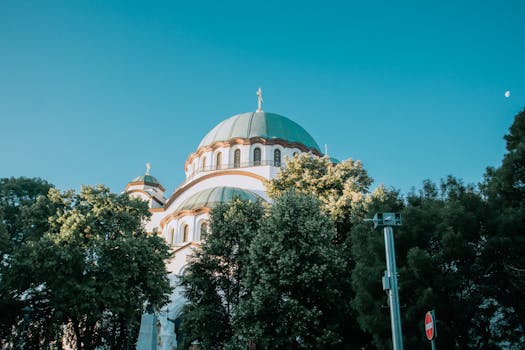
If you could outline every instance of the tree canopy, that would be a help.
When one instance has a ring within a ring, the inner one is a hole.
[[[336,230],[340,240],[344,239],[352,224],[361,220],[364,212],[363,205],[365,197],[373,180],[367,173],[361,162],[350,159],[334,164],[327,156],[319,158],[308,154],[301,154],[288,159],[285,166],[274,179],[267,181],[266,186],[268,194],[271,198],[277,198],[292,189],[298,193],[316,196],[321,203],[321,209],[336,223]]]
[[[286,166],[275,179],[268,181],[266,185],[270,196],[277,198],[291,190],[304,195],[312,195],[320,201],[320,209],[332,220],[336,234],[331,242],[339,246],[333,252],[335,259],[340,259],[344,264],[344,268],[338,271],[337,286],[333,287],[340,292],[340,297],[337,301],[339,313],[339,321],[344,329],[341,347],[360,349],[370,342],[369,337],[361,330],[356,321],[355,311],[351,306],[354,290],[351,284],[351,276],[355,262],[351,252],[351,242],[349,234],[353,226],[362,223],[366,213],[366,204],[370,197],[369,188],[373,179],[368,175],[361,162],[348,159],[336,164],[327,157],[314,157],[309,154],[302,154],[286,160]]]
[[[435,309],[439,322],[439,345],[448,348],[477,348],[486,343],[491,336],[485,328],[482,306],[485,300],[482,289],[483,263],[479,258],[483,249],[483,236],[486,231],[487,208],[480,194],[471,187],[464,185],[455,178],[450,177],[441,183],[440,188],[427,181],[420,192],[409,194],[405,205],[401,205],[394,193],[385,202],[370,201],[370,214],[383,211],[400,211],[404,220],[403,224],[395,233],[395,241],[400,293],[400,301],[403,306],[402,312],[405,343],[408,348],[415,348],[424,345],[423,316],[427,310]],[[373,335],[374,345],[380,349],[390,349],[390,327],[383,319],[388,316],[387,299],[381,287],[380,277],[385,268],[384,257],[385,252],[382,234],[368,225],[355,226],[352,235],[352,251],[356,264],[352,277],[356,297],[353,302],[361,326]]]
[[[22,301],[13,297],[11,287],[6,279],[6,274],[12,267],[13,261],[13,254],[26,242],[39,240],[49,227],[48,217],[53,214],[54,209],[47,197],[48,192],[53,186],[44,180],[37,178],[4,178],[0,179],[0,263],[0,310],[0,339],[8,339],[13,335],[12,328],[22,317],[21,309],[25,306]]]
[[[488,167],[482,187],[483,193],[487,199],[490,210],[490,218],[488,229],[483,257],[488,267],[485,272],[486,284],[493,287],[487,289],[491,296],[514,312],[510,319],[521,325],[522,334],[525,328],[525,191],[525,109],[516,115],[513,123],[505,137],[507,151],[499,168]]]
[[[69,344],[77,349],[93,349],[99,346],[123,350],[137,333],[139,320],[146,304],[158,308],[167,303],[170,289],[164,262],[169,257],[168,248],[160,237],[145,233],[143,223],[149,216],[146,203],[121,195],[111,194],[107,188],[98,187],[83,187],[79,194],[73,191],[61,192],[51,188],[47,197],[54,214],[48,218],[48,228],[39,239],[30,240],[21,244],[12,254],[10,267],[2,271],[2,278],[9,297],[21,306],[30,306],[33,311],[29,329],[24,336],[27,340],[26,347],[45,348],[64,335]],[[10,326],[17,330],[23,321]],[[7,337],[4,345],[14,344]],[[20,338],[20,333],[15,330],[14,338]],[[34,205],[40,203],[38,197]]]
[[[250,262],[247,269],[246,289],[250,292],[241,302],[241,317],[244,327],[241,331],[244,340],[254,339],[258,347],[265,349],[283,349],[297,347],[308,349],[328,349],[341,344],[343,337],[339,311],[342,297],[338,279],[346,265],[337,252],[334,243],[335,233],[333,224],[326,215],[321,212],[319,201],[312,196],[288,192],[277,198],[250,247]]]
[[[182,331],[184,335],[184,341],[180,344],[179,349],[187,349],[189,344],[195,340],[200,341],[206,349],[222,349],[232,343],[238,316],[238,306],[242,297],[247,293],[245,282],[247,269],[249,265],[249,247],[257,233],[263,216],[263,207],[261,202],[243,201],[237,198],[231,202],[217,205],[211,212],[210,232],[201,248],[196,251],[193,258],[186,268],[186,272],[182,279],[181,284],[185,289],[185,295],[188,301],[182,312]]]
[[[2,215],[0,234],[3,234],[3,249],[0,245],[0,253],[9,254],[14,247],[29,239],[39,239],[43,233],[47,230],[47,218],[53,213],[47,197],[48,192],[53,186],[46,181],[38,178],[0,178],[0,215]]]

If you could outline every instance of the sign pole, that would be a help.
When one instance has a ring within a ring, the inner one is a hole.
[[[393,231],[393,227],[389,225],[384,227],[384,233],[386,257],[387,269],[387,277],[390,283],[390,287],[388,291],[389,302],[391,318],[391,323],[393,346],[393,350],[403,350],[402,334],[399,299],[398,290],[396,264]]]
[[[373,218],[374,228],[380,227],[384,227],[384,236],[387,270],[382,280],[383,288],[387,293],[389,300],[392,335],[393,350],[403,350],[403,345],[400,308],[398,288],[394,241],[393,230],[393,226],[401,226],[401,217],[400,213],[390,212],[384,213],[376,213]]]

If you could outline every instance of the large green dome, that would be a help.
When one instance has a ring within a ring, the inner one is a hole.
[[[202,140],[198,147],[207,146],[220,141],[226,141],[235,138],[249,138],[258,137],[269,140],[276,139],[281,139],[290,142],[300,143],[310,149],[313,149],[321,153],[318,145],[309,133],[297,123],[283,116],[277,114],[264,112],[252,112],[240,114],[227,119],[220,123],[209,132]]]
[[[209,189],[203,190],[189,197],[185,200],[177,207],[176,212],[184,210],[189,210],[203,208],[212,208],[219,203],[225,203],[237,198],[244,200],[256,201],[261,198],[260,196],[251,191],[233,187],[215,187]]]

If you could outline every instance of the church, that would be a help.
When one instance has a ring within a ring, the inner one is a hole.
[[[145,174],[137,177],[127,184],[125,190],[130,196],[140,198],[148,202],[152,218],[146,224],[146,231],[162,236],[172,250],[173,256],[167,267],[174,290],[169,304],[156,314],[143,314],[137,348],[141,350],[150,349],[174,350],[177,345],[175,331],[178,315],[184,303],[181,287],[176,287],[178,276],[183,275],[186,264],[194,249],[207,237],[209,225],[209,212],[218,203],[227,202],[236,197],[249,200],[268,199],[265,191],[264,182],[275,177],[285,165],[285,159],[300,153],[309,153],[316,156],[322,156],[319,146],[308,132],[298,124],[285,116],[262,111],[262,93],[260,88],[257,92],[258,100],[257,111],[238,114],[222,121],[206,134],[195,151],[188,156],[184,165],[185,181],[177,187],[171,195],[166,196],[165,189],[159,181],[150,174],[150,168],[148,163]]]

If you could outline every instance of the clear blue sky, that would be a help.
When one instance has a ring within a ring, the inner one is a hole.
[[[79,189],[82,184],[105,184],[115,191],[121,191],[129,180],[144,173],[146,161],[152,163],[152,172],[171,193],[184,178],[183,166],[187,156],[194,151],[205,134],[226,117],[256,109],[256,88],[263,87],[265,110],[285,115],[302,125],[332,157],[361,159],[375,181],[408,192],[412,186],[420,187],[422,179],[438,180],[451,173],[467,182],[479,182],[487,165],[498,166],[505,151],[502,137],[525,104],[525,2],[521,1],[233,1],[47,1],[1,0],[0,9],[0,177],[19,176],[42,177],[62,189]],[[510,98],[503,97],[506,90],[511,92]]]

